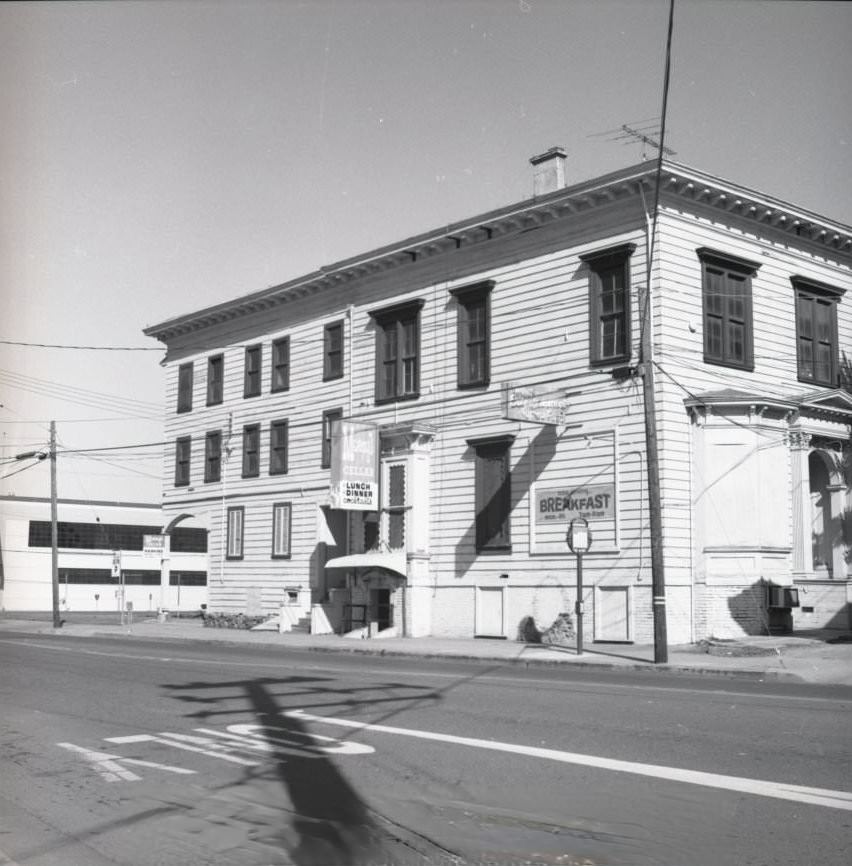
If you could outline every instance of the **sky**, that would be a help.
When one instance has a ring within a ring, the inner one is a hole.
[[[0,3],[0,468],[0,494],[49,496],[48,461],[16,460],[15,455],[47,447],[49,420],[57,421],[59,497],[157,502],[161,494],[162,451],[149,445],[163,438],[163,351],[141,331],[147,325],[279,283],[344,258],[532,196],[530,157],[558,144],[567,150],[569,183],[640,162],[643,146],[614,139],[619,127],[660,125],[668,0],[291,0]],[[678,161],[848,224],[852,223],[852,119],[847,92],[852,79],[852,3],[743,0],[676,0],[666,138]]]

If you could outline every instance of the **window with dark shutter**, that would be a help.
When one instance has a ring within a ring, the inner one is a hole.
[[[630,243],[580,256],[581,260],[588,265],[590,277],[589,302],[590,346],[590,364],[595,365],[613,364],[629,360],[631,352],[631,320],[629,260],[637,245]]]
[[[759,264],[705,248],[696,251],[702,264],[703,319],[704,333],[704,362],[751,370],[753,366],[752,278],[759,268]]]
[[[420,311],[424,302],[417,300],[399,306],[369,313],[377,324],[376,343],[376,403],[418,398],[419,394],[420,376],[420,331],[419,327]]]
[[[289,337],[283,337],[272,342],[272,365],[271,388],[271,392],[285,391],[289,389],[290,383],[290,341]]]
[[[204,481],[208,483],[220,481],[221,475],[221,431],[217,430],[207,432],[205,442],[205,464]]]
[[[246,347],[245,354],[244,383],[244,397],[249,397],[258,396],[261,391],[261,378],[262,348],[260,344]]]
[[[279,420],[270,423],[270,450],[269,471],[270,475],[285,474],[288,470],[288,420]]]
[[[338,409],[328,410],[323,413],[322,420],[322,445],[321,468],[329,468],[331,465],[332,435],[332,426],[335,421],[342,419],[342,409]]]
[[[339,321],[325,326],[324,333],[324,353],[323,380],[331,380],[343,377],[343,322]]]
[[[456,297],[458,304],[457,333],[457,384],[459,388],[467,388],[488,386],[490,379],[490,303],[491,291],[495,284],[493,280],[487,280],[473,285],[451,290],[451,294]]]
[[[189,412],[192,408],[193,386],[193,362],[180,365],[178,372],[178,392],[177,413]]]
[[[476,551],[511,550],[510,514],[511,510],[511,488],[510,449],[514,437],[500,437],[467,441],[475,452],[475,505]]]
[[[242,477],[246,478],[259,476],[260,424],[252,424],[244,426],[243,433],[243,450]]]
[[[207,406],[222,403],[223,397],[224,358],[222,354],[208,358],[207,371]]]
[[[837,386],[839,369],[838,357],[837,306],[845,290],[799,276],[792,276],[791,281],[795,290],[796,304],[797,371],[799,381],[832,387]]]
[[[190,482],[191,437],[181,437],[176,440],[175,465],[175,486],[187,486]]]

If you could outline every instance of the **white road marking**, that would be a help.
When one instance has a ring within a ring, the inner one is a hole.
[[[165,732],[159,735],[149,735],[145,734],[105,738],[107,742],[118,744],[149,742],[155,742],[176,748],[194,752],[244,766],[259,766],[260,762],[248,760],[229,753],[233,750],[209,738]]]
[[[228,737],[248,745],[252,748],[260,747],[270,751],[280,751],[281,746],[336,755],[347,755],[370,754],[375,752],[374,748],[365,744],[339,740],[335,738],[306,732],[295,732],[283,731],[277,728],[256,724],[237,724],[228,726],[226,735],[209,729],[198,728],[197,731],[218,736]],[[317,741],[316,743],[304,742],[307,740]],[[331,745],[320,745],[325,742]]]
[[[94,769],[106,782],[127,781],[140,781],[141,777],[121,766],[118,762],[120,756],[95,751],[69,743],[64,742],[56,744],[60,747],[78,753],[86,760],[92,763]]]
[[[120,758],[121,762],[123,763],[156,769],[177,774],[196,774],[195,770],[168,765],[160,763],[130,758]]]
[[[378,725],[311,714],[301,710],[283,712],[284,716],[360,730],[399,735],[495,751],[505,752],[609,770],[761,796],[806,803],[813,805],[852,811],[852,792],[801,786],[783,783],[716,774],[671,767],[626,761],[602,757],[502,742],[382,725]]]

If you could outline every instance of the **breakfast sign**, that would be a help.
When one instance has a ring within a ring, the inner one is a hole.
[[[535,493],[535,524],[567,523],[576,518],[582,518],[586,520],[606,520],[614,518],[615,494],[615,484],[601,484],[572,488],[556,488],[538,489]]]

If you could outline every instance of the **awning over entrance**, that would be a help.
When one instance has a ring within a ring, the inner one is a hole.
[[[372,568],[380,568],[406,578],[406,560],[404,551],[387,552],[383,551],[370,551],[368,552],[338,557],[328,560],[325,565],[325,569],[336,568],[357,568],[361,569]]]

